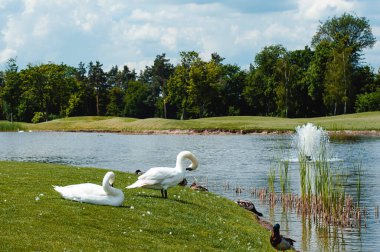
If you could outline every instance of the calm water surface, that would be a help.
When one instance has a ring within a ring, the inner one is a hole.
[[[182,150],[190,150],[200,159],[200,167],[196,171],[187,173],[187,178],[190,183],[195,180],[209,188],[209,190],[233,200],[240,199],[248,199],[254,201],[258,209],[263,213],[265,218],[274,223],[281,223],[281,232],[297,240],[296,247],[303,251],[376,251],[380,245],[379,220],[375,215],[375,207],[380,206],[380,165],[380,138],[360,138],[355,141],[330,142],[330,153],[335,160],[342,160],[332,164],[333,168],[343,170],[349,175],[345,185],[348,192],[356,195],[356,165],[361,164],[363,173],[361,199],[368,212],[366,219],[366,227],[358,228],[324,228],[316,226],[312,220],[302,218],[294,212],[283,213],[282,207],[278,206],[274,209],[270,209],[268,205],[251,196],[250,187],[263,188],[268,186],[268,168],[282,158],[293,159],[296,155],[292,143],[292,135],[212,135],[208,136],[192,135],[130,135],[91,133],[26,132],[24,133],[0,133],[0,160],[31,161],[67,164],[81,166],[97,167],[128,172],[134,172],[137,168],[143,171],[155,166],[175,166],[175,160],[178,153]],[[291,164],[289,173],[292,191],[299,193],[299,173],[297,164]],[[243,188],[242,194],[236,194],[235,187]]]

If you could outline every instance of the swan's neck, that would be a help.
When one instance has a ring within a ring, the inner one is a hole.
[[[113,183],[114,183],[115,177],[114,173],[110,172],[108,172],[105,176],[102,184],[103,188],[106,193],[106,194],[111,195],[116,195],[118,192],[118,190],[110,185]]]
[[[184,152],[179,153],[177,157],[176,164],[176,168],[182,170],[180,171],[184,171],[186,170],[186,166],[184,165],[184,161],[185,159],[189,159],[192,163],[190,167],[193,169],[196,169],[198,166],[198,162],[194,155],[191,153],[187,151],[182,151]]]

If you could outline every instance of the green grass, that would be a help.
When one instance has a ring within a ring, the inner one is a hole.
[[[188,188],[178,186],[168,190],[169,199],[162,199],[159,191],[145,189],[125,189],[125,186],[133,182],[136,178],[134,174],[116,172],[116,182],[115,187],[123,189],[126,198],[122,207],[101,206],[75,202],[62,199],[58,193],[53,190],[52,185],[64,185],[88,182],[100,184],[106,171],[101,169],[71,167],[53,164],[9,162],[0,161],[0,232],[1,236],[0,251],[163,251],[273,251],[269,242],[270,232],[261,227],[251,213],[229,200],[211,193],[193,191]]]
[[[143,119],[112,117],[98,117],[94,116],[66,118],[35,124],[22,123],[24,127],[31,130],[39,130],[46,131],[50,130],[57,131],[96,131],[119,132],[133,132],[137,133],[142,132],[169,130],[192,130],[196,132],[211,131],[229,131],[241,133],[258,132],[281,132],[294,131],[296,126],[310,122],[327,130],[332,131],[350,130],[357,131],[369,131],[371,130],[380,131],[380,111],[375,112],[370,112],[335,116],[331,117],[303,118],[294,119],[273,117],[249,116],[223,117],[206,118],[189,120],[180,120],[156,118]]]
[[[25,128],[23,124],[22,123],[18,123],[16,122],[12,123],[7,121],[0,121],[0,131],[6,132],[7,131],[12,131],[25,130]]]

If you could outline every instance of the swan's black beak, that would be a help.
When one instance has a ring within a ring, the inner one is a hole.
[[[110,183],[110,186],[113,187],[114,187],[114,183]]]
[[[187,171],[191,171],[194,170],[190,167],[186,168]]]

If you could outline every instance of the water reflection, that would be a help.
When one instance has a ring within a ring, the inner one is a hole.
[[[257,135],[204,136],[140,135],[130,135],[87,133],[61,133],[57,132],[43,133],[35,132],[25,133],[0,133],[0,160],[9,160],[58,163],[82,166],[100,167],[105,169],[109,169],[132,172],[138,169],[145,170],[154,166],[174,166],[176,156],[180,150],[191,150],[200,159],[200,167],[196,171],[187,173],[187,178],[190,184],[195,180],[207,186],[209,190],[234,200],[241,199],[248,199],[254,202],[258,210],[270,221],[281,225],[281,233],[297,240],[295,247],[303,251],[375,251],[380,244],[380,236],[377,231],[379,220],[376,209],[380,204],[380,183],[380,170],[378,165],[380,158],[380,138],[359,138],[354,141],[330,141],[330,148],[335,157],[343,161],[333,163],[335,167],[344,171],[347,175],[344,185],[348,193],[355,197],[357,170],[354,164],[362,162],[363,183],[361,190],[361,201],[367,211],[365,228],[339,228],[323,225],[308,217],[303,217],[294,210],[284,211],[281,205],[270,208],[268,202],[261,202],[251,194],[253,189],[266,187],[268,183],[268,174],[270,163],[279,158],[285,153],[289,158],[296,157],[291,148],[292,140],[290,135],[271,135],[267,136]],[[299,193],[299,173],[297,164],[291,164],[289,168],[290,187],[292,192]],[[241,188],[240,192],[236,193],[236,188]]]

